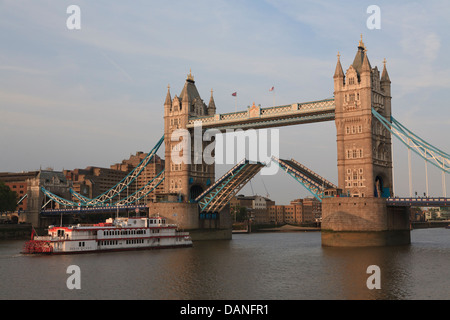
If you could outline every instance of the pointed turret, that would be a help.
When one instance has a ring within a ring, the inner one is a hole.
[[[365,50],[363,59],[363,63],[362,64],[360,73],[369,72],[371,71],[371,67],[367,54],[367,50]]]
[[[340,60],[340,55],[338,51],[337,58],[337,62],[334,77],[334,89],[338,91],[344,86],[344,81],[345,77],[342,66]]]
[[[344,78],[344,74],[342,66],[340,60],[340,53],[338,52],[337,58],[338,57],[335,71],[334,78]]]
[[[211,97],[208,105],[207,112],[208,110],[208,115],[214,115],[216,112],[216,108],[213,96],[213,91],[211,88]]]
[[[170,91],[170,85],[168,85],[168,89],[164,105],[166,106],[170,106],[171,108],[172,104],[172,101]]]
[[[384,59],[383,63],[384,65],[381,77],[381,82],[386,82],[391,83],[387,70],[386,65],[386,59]]]
[[[182,99],[183,108],[186,108],[187,112],[193,112],[194,108],[193,103],[194,105],[195,100],[200,101],[201,101],[201,98],[195,85],[195,83],[194,78],[190,70],[190,72],[187,77],[185,84],[180,95],[181,101]]]
[[[186,102],[186,107],[189,103],[190,99],[188,92],[188,81],[186,81],[185,85],[180,95],[180,97],[184,106]]]
[[[390,116],[391,112],[391,103],[390,99],[391,95],[391,82],[387,71],[386,64],[386,59],[384,59],[383,63],[384,65],[380,81],[380,85],[381,89],[385,94],[386,98],[386,115]]]
[[[367,50],[362,40],[362,34],[358,46],[358,50],[355,56],[354,60],[352,64],[353,68],[355,69],[359,77],[360,73],[361,74],[365,59],[366,61],[367,59],[367,64],[365,67],[365,71],[367,71],[367,66],[369,71],[371,68],[369,60],[368,62],[368,57],[366,60],[367,54]]]

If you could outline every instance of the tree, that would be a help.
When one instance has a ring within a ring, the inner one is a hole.
[[[11,190],[3,181],[0,181],[0,212],[15,211],[16,207],[17,207],[18,197],[16,192],[12,191]]]
[[[239,222],[245,221],[248,217],[247,207],[240,207],[238,211],[237,212],[236,220]]]

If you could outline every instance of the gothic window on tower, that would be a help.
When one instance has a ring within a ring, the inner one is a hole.
[[[349,79],[349,85],[351,85],[355,84],[355,80],[353,77]]]
[[[361,148],[353,148],[351,149],[347,149],[346,152],[346,158],[349,159],[354,159],[363,158],[363,149]]]
[[[346,187],[364,187],[364,184],[363,169],[361,168],[357,169],[347,169],[346,182]]]
[[[362,125],[355,125],[351,126],[346,126],[345,132],[347,133],[345,134],[353,134],[362,133]]]

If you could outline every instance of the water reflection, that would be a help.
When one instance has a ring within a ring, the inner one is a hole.
[[[337,291],[334,296],[340,299],[404,299],[409,297],[407,279],[411,277],[403,260],[404,256],[410,254],[410,246],[399,246],[397,247],[352,248],[335,248],[323,247],[322,250],[325,260],[325,264],[333,268],[327,275],[329,283],[334,283],[334,287]],[[370,290],[367,286],[367,280],[373,273],[367,273],[367,268],[372,265],[379,266],[381,273],[380,281],[381,285],[381,289],[374,289]]]
[[[245,235],[235,235],[231,241],[211,241],[194,243],[194,247],[151,251],[138,251],[59,256],[25,256],[19,254],[23,242],[0,242],[0,299],[162,299],[166,300],[229,299],[271,300],[324,299],[450,299],[450,229],[430,230],[413,230],[410,246],[367,248],[333,248],[321,246],[321,236],[319,232],[305,233],[265,233]],[[79,265],[81,272],[81,290],[69,290],[66,285],[68,265]],[[370,275],[365,272],[370,265],[378,265],[381,271],[381,289],[368,290],[366,283]]]

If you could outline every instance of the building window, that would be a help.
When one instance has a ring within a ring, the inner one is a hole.
[[[346,158],[349,159],[355,159],[362,158],[363,156],[363,149],[361,148],[362,149],[356,148],[352,148],[354,149],[350,149],[346,150]]]

